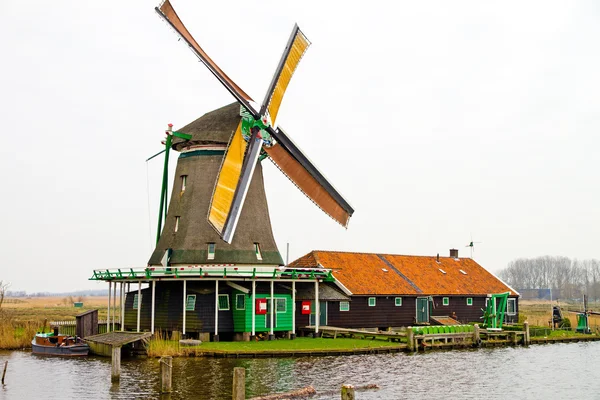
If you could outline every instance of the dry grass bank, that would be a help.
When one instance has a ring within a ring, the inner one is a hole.
[[[52,296],[46,297],[14,298],[5,298],[1,311],[6,313],[12,318],[20,321],[37,320],[42,320],[47,319],[48,321],[69,320],[74,320],[76,315],[89,310],[98,309],[100,319],[105,318],[108,299],[108,296],[85,296],[81,297],[69,296],[64,297]],[[72,305],[77,301],[81,301],[85,306],[81,308],[77,308]]]
[[[569,319],[574,330],[577,325],[577,320],[576,313],[567,312],[568,310],[577,311],[582,310],[582,303],[566,302],[555,302],[536,300],[521,300],[519,303],[519,317],[520,321],[527,320],[531,325],[549,327],[551,318],[551,310],[553,305],[559,305],[563,312],[563,316]],[[600,331],[600,315],[590,315],[588,321],[589,325],[593,332]],[[600,303],[589,303],[588,308],[595,311],[600,311]]]

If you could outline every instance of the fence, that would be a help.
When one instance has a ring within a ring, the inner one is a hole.
[[[59,334],[74,336],[76,335],[76,321],[72,320],[67,320],[65,321],[53,321],[49,323],[51,327],[55,326],[59,326]],[[98,320],[98,334],[105,333],[107,332],[107,320]],[[110,325],[110,331],[121,331],[121,325],[119,322],[115,322],[114,329],[112,323]]]

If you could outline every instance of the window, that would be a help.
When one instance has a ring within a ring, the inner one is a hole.
[[[139,301],[140,299],[141,300],[141,295],[139,300],[137,292],[135,295],[134,293],[133,305],[133,309],[138,309],[138,307]]]
[[[245,295],[243,294],[236,294],[236,309],[239,310],[245,310]]]
[[[177,216],[175,218],[175,223],[174,232],[177,232],[178,230],[178,229],[180,218],[181,217]]]
[[[276,298],[275,301],[275,305],[276,313],[285,313],[286,311],[286,299],[284,298]]]
[[[467,298],[466,301],[467,306],[472,306],[473,304],[473,298]]]
[[[187,183],[187,175],[182,175],[181,178],[181,190],[182,194],[186,189]]]
[[[448,306],[449,304],[449,298],[447,297],[443,297],[443,306]]]
[[[516,313],[516,299],[514,298],[508,298],[507,301],[507,315],[515,315]]]
[[[214,260],[215,256],[215,243],[208,243],[208,248],[207,259],[210,260]]]
[[[402,298],[400,297],[396,297],[395,300],[395,306],[402,306]]]
[[[342,311],[349,311],[350,309],[350,303],[347,301],[340,301],[339,310]]]
[[[262,255],[260,249],[259,243],[254,243],[255,251],[256,256],[257,260],[262,260]]]
[[[460,269],[459,268],[460,273],[464,275],[468,275],[467,274],[464,270]]]
[[[438,268],[441,273],[446,274],[446,273],[443,269],[439,268]]]
[[[186,302],[186,311],[193,311],[195,310],[196,296],[197,295],[187,295]]]
[[[372,307],[376,306],[376,298],[374,297],[369,297],[368,300],[368,305]]]
[[[220,311],[224,311],[229,310],[229,295],[227,294],[219,294],[218,297],[218,308]]]

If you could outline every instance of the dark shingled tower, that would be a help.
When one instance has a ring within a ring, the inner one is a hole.
[[[193,135],[189,141],[175,139],[171,148],[181,153],[178,160],[167,216],[158,243],[148,263],[150,265],[160,265],[166,249],[172,249],[170,265],[225,264],[248,264],[283,265],[283,261],[277,248],[272,231],[265,192],[261,162],[256,166],[233,241],[229,244],[223,241],[207,220],[211,198],[227,145],[240,120],[240,107],[237,102],[206,114],[177,131]],[[214,252],[214,259],[209,259],[208,248],[211,243],[215,243]],[[259,245],[261,257],[257,257],[255,244]],[[185,189],[183,189],[184,179],[185,175]]]

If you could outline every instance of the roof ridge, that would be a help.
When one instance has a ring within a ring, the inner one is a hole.
[[[380,256],[391,256],[414,257],[419,257],[430,258],[437,259],[437,254],[432,256],[428,255],[421,255],[399,254],[388,253],[372,252],[349,251],[327,250],[313,250],[307,254],[319,252],[327,253],[350,254],[358,254]],[[479,265],[476,261],[471,258],[467,257],[462,257],[456,258],[448,256],[440,256],[439,259],[447,259],[470,260],[474,262]]]

